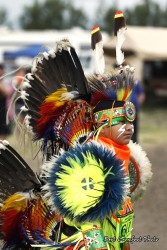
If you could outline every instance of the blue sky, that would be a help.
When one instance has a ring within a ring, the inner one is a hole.
[[[74,1],[68,0],[71,2],[77,6],[77,7],[81,8],[90,16],[94,16],[97,8],[101,2],[102,10],[102,11],[112,5],[112,2],[117,2],[118,4],[119,9],[124,10],[124,8],[128,7],[132,7],[138,3],[140,3],[143,1],[141,0],[72,0]],[[4,7],[7,11],[9,16],[10,16],[10,22],[15,26],[13,27],[17,27],[17,23],[16,21],[19,16],[22,12],[23,6],[28,5],[33,5],[31,4],[35,1],[33,0],[0,0],[0,8]],[[162,6],[167,6],[167,0],[153,0],[153,1],[158,3]],[[44,0],[40,0],[38,1],[42,1]],[[38,13],[41,14],[43,13]]]

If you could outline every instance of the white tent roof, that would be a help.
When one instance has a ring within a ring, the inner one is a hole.
[[[0,27],[0,61],[3,61],[3,53],[7,51],[15,51],[26,47],[27,46],[37,44],[41,44],[41,49],[42,51],[43,47],[52,48],[55,44],[55,42],[60,40],[63,38],[68,38],[73,46],[74,46],[77,52],[79,53],[81,47],[87,48],[90,47],[90,32],[77,27],[67,30],[36,30],[32,31],[16,30],[11,30]]]
[[[122,50],[124,51],[128,50],[133,52],[134,53],[139,57],[145,59],[158,59],[167,60],[167,28],[142,27],[136,26],[127,26],[126,37],[126,39],[123,45]],[[116,40],[114,36],[112,36],[109,41],[105,43],[104,48],[108,50],[114,50],[115,48],[115,40]]]
[[[1,29],[0,27],[0,46],[7,45],[20,46],[20,45],[24,46],[32,44],[43,44],[43,45],[47,44],[51,45],[56,43],[55,42],[62,39],[63,38],[68,38],[74,47],[77,43],[83,44],[87,44],[91,47],[91,37],[90,32],[89,30],[85,30],[79,27],[74,27],[74,28],[66,30],[33,30],[35,31],[29,30],[31,31],[17,30],[16,31]],[[103,38],[105,42],[108,38],[108,35],[104,31]]]
[[[22,45],[23,46],[32,44],[36,43],[45,45],[46,44],[55,44],[55,42],[63,38],[68,38],[71,42],[73,44],[78,43],[76,42],[90,43],[90,32],[87,31],[77,27],[72,29],[66,30],[59,30],[61,31],[55,30],[47,30],[41,31],[37,30],[31,31],[26,31],[20,30],[16,31],[6,30],[4,31],[0,29],[0,46],[5,45],[14,45],[18,46]]]

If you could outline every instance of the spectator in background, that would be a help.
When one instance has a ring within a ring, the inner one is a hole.
[[[24,78],[26,74],[31,72],[31,69],[27,67],[28,68],[21,68],[17,71],[15,75],[15,79],[14,83],[16,88],[21,89]],[[26,113],[27,115],[26,111],[22,111],[21,113],[21,108],[25,105],[23,100],[20,98],[19,97],[15,104],[15,112],[18,117],[16,118],[18,118],[18,122],[21,124],[23,123]],[[21,94],[18,94],[18,98],[20,95]]]
[[[1,78],[5,73],[5,68],[3,64],[0,64],[0,139],[2,140],[5,139],[9,131],[8,130],[8,126],[6,125],[6,121],[7,105],[7,99],[9,95],[9,94],[8,90],[3,81],[3,79],[1,79]]]
[[[15,111],[16,115],[20,115],[19,116],[18,118],[20,123],[22,124],[24,120],[26,114],[25,112],[21,112],[21,107],[24,106],[24,103],[22,99],[20,98],[19,98],[16,103],[15,106]],[[22,68],[18,71],[17,72],[15,76],[15,82],[16,88],[19,88],[17,89],[21,88],[21,83],[22,85],[23,79],[24,77],[27,72],[26,73],[26,69]]]
[[[138,142],[138,138],[139,124],[139,110],[143,104],[145,100],[145,95],[143,86],[141,82],[142,81],[136,81],[136,84],[129,99],[129,101],[133,103],[135,105],[136,109],[136,120],[135,118],[133,125],[134,123],[134,133],[132,137],[133,142]]]

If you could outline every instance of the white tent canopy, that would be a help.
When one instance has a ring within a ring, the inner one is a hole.
[[[135,26],[127,26],[127,30],[125,34],[126,38],[122,48],[123,51],[125,51],[125,58],[126,56],[126,51],[129,51],[133,53],[138,57],[142,59],[151,60],[167,60],[167,28],[144,27]],[[110,50],[115,50],[116,40],[114,36],[112,36],[106,44],[105,42],[104,48],[106,52],[110,54]]]

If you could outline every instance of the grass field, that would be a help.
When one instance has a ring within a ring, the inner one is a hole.
[[[150,145],[155,143],[159,143],[166,142],[167,144],[167,108],[155,108],[151,109],[142,109],[139,115],[139,142],[143,145]]]

